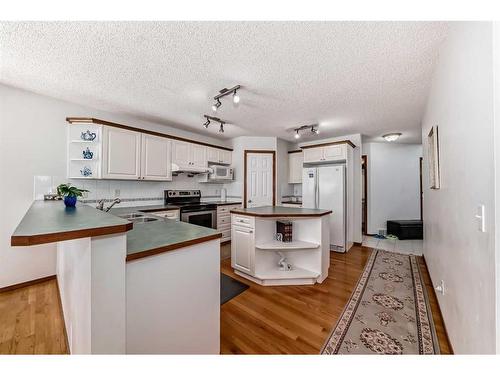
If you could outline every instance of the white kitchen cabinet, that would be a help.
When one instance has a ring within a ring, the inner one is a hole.
[[[172,141],[172,163],[177,165],[181,169],[185,168],[187,169],[195,167],[199,167],[202,168],[207,167],[207,146],[200,145],[192,143],[180,141]]]
[[[254,264],[255,243],[254,230],[253,228],[236,225],[232,225],[231,259],[232,267],[237,270],[244,271],[242,272],[253,274]]]
[[[231,151],[216,148],[212,147],[207,147],[207,161],[212,163],[225,164],[230,165],[232,162],[232,155]]]
[[[230,211],[233,209],[241,208],[241,204],[239,202],[238,204],[224,205],[219,205],[217,208],[217,230],[222,234],[221,243],[227,242],[231,240],[231,216]]]
[[[177,165],[179,168],[186,167],[191,167],[190,154],[190,144],[186,142],[180,141],[172,141],[172,163]]]
[[[114,127],[103,126],[102,161],[102,177],[109,179],[132,179],[137,180],[141,178],[141,133]]]
[[[289,168],[288,183],[302,183],[303,156],[303,152],[295,152],[289,154]]]
[[[141,161],[141,179],[145,180],[164,181],[168,181],[172,179],[171,168],[171,141],[167,138],[146,134],[142,134]]]
[[[343,144],[320,146],[303,149],[303,153],[304,163],[344,160],[346,159],[346,149],[347,145],[345,143]]]
[[[207,146],[200,145],[192,143],[189,144],[190,148],[190,158],[191,166],[204,168],[202,167],[207,167]]]

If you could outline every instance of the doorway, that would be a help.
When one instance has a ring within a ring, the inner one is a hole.
[[[422,180],[423,164],[423,157],[420,157],[419,160],[419,172],[420,174],[419,179],[420,183],[419,187],[420,189],[420,220],[423,220],[423,184]]]
[[[275,196],[276,190],[276,151],[272,150],[244,150],[244,198],[243,196],[244,207],[275,206],[276,202]]]
[[[363,235],[367,235],[367,155],[362,155],[362,161],[361,159],[362,167],[362,233]]]

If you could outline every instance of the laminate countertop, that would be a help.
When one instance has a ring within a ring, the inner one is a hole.
[[[126,260],[129,261],[169,251],[220,238],[222,234],[213,229],[186,223],[169,219],[143,223],[135,223],[133,229],[127,233],[127,256]]]
[[[11,246],[28,246],[69,240],[74,239],[120,233],[123,233],[131,230],[133,226],[131,222],[108,213],[100,211],[84,204],[77,203],[76,207],[71,208],[67,208],[62,201],[35,201],[28,210],[11,237]]]
[[[333,213],[329,210],[316,209],[298,208],[294,207],[272,206],[262,206],[264,207],[244,208],[232,209],[230,212],[233,214],[239,214],[248,216],[261,217],[319,217]]]

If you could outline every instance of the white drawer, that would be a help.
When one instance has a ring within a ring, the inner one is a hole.
[[[217,209],[218,214],[221,213],[229,213],[230,209],[230,206],[225,205],[223,206],[218,206]]]
[[[218,216],[217,219],[217,225],[219,226],[225,224],[226,224],[230,225],[231,221],[231,219],[230,215],[225,215],[223,216]]]
[[[233,214],[232,219],[232,225],[247,227],[252,228],[254,227],[254,217],[242,216],[235,214]]]
[[[230,230],[226,230],[221,232],[222,234],[221,240],[227,240],[231,238],[231,230],[229,229]]]
[[[227,230],[230,230],[231,229],[231,225],[232,224],[229,223],[225,224],[217,225],[217,229],[219,232]]]

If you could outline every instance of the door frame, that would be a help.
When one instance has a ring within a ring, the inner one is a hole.
[[[362,163],[362,179],[364,180],[364,184],[363,199],[364,203],[362,202],[363,217],[362,220],[362,233],[363,235],[367,235],[368,222],[367,223],[368,215],[367,213],[368,209],[368,193],[367,195],[368,187],[368,172],[367,155],[362,155],[361,157],[363,162]],[[363,225],[363,221],[364,223],[364,228]]]
[[[247,209],[247,156],[249,153],[264,154],[272,154],[273,166],[272,172],[273,178],[272,188],[273,200],[273,206],[276,206],[276,150],[250,150],[244,149],[244,184],[243,203],[243,207]]]
[[[423,177],[422,172],[423,174],[423,157],[419,157],[419,180],[420,200],[420,219],[422,222],[423,218]]]

